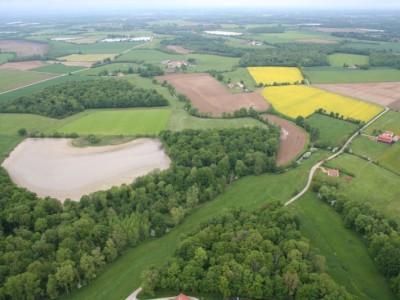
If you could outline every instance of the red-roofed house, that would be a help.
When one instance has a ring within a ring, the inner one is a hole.
[[[393,137],[394,133],[390,131],[384,131],[386,132],[382,134],[388,136],[390,137]]]
[[[340,171],[338,170],[332,169],[328,169],[328,176],[335,177],[339,177],[340,173]]]
[[[176,297],[172,300],[191,300],[190,298],[185,295],[181,293],[182,294],[180,294]]]
[[[393,139],[392,137],[385,134],[382,134],[378,136],[377,141],[391,144],[392,142],[393,144]]]

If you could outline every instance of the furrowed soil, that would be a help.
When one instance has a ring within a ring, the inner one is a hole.
[[[24,71],[36,68],[42,67],[47,65],[47,64],[41,61],[23,61],[21,62],[8,62],[1,65],[0,64],[0,69],[12,69],[17,70]]]
[[[49,47],[47,44],[36,43],[17,40],[1,40],[0,43],[0,49],[4,52],[11,52],[16,54],[16,56],[20,57],[36,55],[40,55],[44,54],[48,51]]]
[[[197,73],[199,74],[172,74],[156,77],[161,82],[165,80],[176,88],[177,93],[185,94],[192,102],[193,106],[203,113],[209,113],[213,116],[221,116],[223,112],[231,113],[244,107],[248,109],[252,106],[255,110],[264,111],[268,109],[269,105],[265,99],[261,95],[261,90],[249,93],[233,94],[221,83],[211,76],[207,74]]]

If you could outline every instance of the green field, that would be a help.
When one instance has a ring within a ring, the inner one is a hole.
[[[328,83],[357,83],[380,82],[389,82],[400,81],[400,70],[393,69],[389,68],[377,68],[366,70],[350,70],[345,68],[323,67],[315,67],[311,68],[302,68],[303,72],[311,83],[319,84]]]
[[[345,54],[343,53],[336,53],[328,56],[328,60],[331,66],[336,67],[343,67],[344,65],[345,64],[349,66],[360,65],[368,65],[369,63],[369,57],[364,55]]]
[[[366,128],[365,133],[370,135],[374,133],[372,132],[375,130],[388,131],[386,130],[391,131],[398,135],[400,135],[400,112],[390,111],[389,111],[368,127]]]
[[[79,75],[83,75],[98,76],[98,74],[102,71],[106,70],[110,73],[114,71],[128,71],[128,70],[131,66],[133,69],[137,69],[140,65],[133,63],[110,63],[112,64],[107,64],[102,66],[91,68],[90,69],[79,72]]]
[[[8,61],[8,59],[13,58],[14,56],[13,54],[9,53],[0,53],[0,64],[2,64]]]
[[[71,133],[75,132],[82,135],[92,134],[101,135],[146,135],[156,135],[162,130],[166,128],[167,123],[171,113],[171,111],[167,109],[125,109],[121,110],[113,110],[89,111],[82,117],[75,120],[68,124],[57,129],[57,131],[65,133]]]
[[[400,142],[391,145],[384,143],[370,140],[369,138],[363,136],[359,136],[353,141],[351,145],[351,149],[354,153],[363,157],[368,158],[389,170],[390,170],[400,175]]]
[[[84,69],[84,67],[76,66],[67,66],[60,64],[53,64],[51,65],[33,69],[31,71],[43,72],[44,73],[64,74],[65,74],[83,69]]]
[[[319,136],[317,140],[318,144],[326,146],[334,147],[338,146],[343,145],[350,135],[356,131],[358,127],[356,124],[333,118],[319,114],[314,114],[305,120],[311,127],[319,129]]]
[[[300,232],[309,239],[312,246],[319,248],[320,254],[326,257],[327,272],[334,278],[336,282],[346,287],[347,290],[359,299],[395,299],[391,293],[388,284],[383,276],[378,273],[378,269],[373,260],[369,257],[367,249],[357,234],[345,228],[341,217],[334,209],[327,204],[316,198],[315,194],[309,192],[289,207],[300,216]]]
[[[396,220],[399,224],[400,220],[400,195],[399,191],[400,181],[400,177],[392,172],[358,157],[354,156],[355,155],[344,154],[328,163],[327,165],[340,170],[347,174],[354,175],[353,179],[346,183],[339,179],[339,190],[348,196],[352,199],[368,202],[381,213],[387,217]]]
[[[249,34],[244,35],[244,37],[263,41],[274,44],[281,43],[304,42],[308,39],[312,39],[328,41],[337,42],[341,41],[343,39],[336,37],[332,36],[328,33],[312,31],[302,30],[296,31],[287,31],[283,33],[273,33],[259,34],[255,35]]]
[[[50,41],[50,48],[48,52],[48,55],[56,57],[63,56],[70,54],[80,53],[83,54],[100,54],[117,53],[121,53],[125,51],[143,43],[133,42],[109,43],[103,43],[81,44],[76,44],[64,42]]]
[[[31,94],[31,93],[38,92],[42,91],[44,88],[57,84],[64,83],[70,81],[81,81],[90,79],[89,77],[73,75],[69,75],[71,76],[67,76],[59,77],[43,82],[30,86],[13,91],[5,93],[0,95],[0,103],[2,102],[6,102],[11,101],[19,97]],[[0,73],[1,75],[1,70]]]
[[[9,89],[15,88],[19,86],[31,83],[35,81],[37,81],[45,79],[49,77],[49,75],[47,74],[31,72],[27,71],[11,70],[0,69],[0,92],[5,91]]]
[[[185,59],[185,55],[177,54],[171,54],[163,52],[156,50],[147,50],[135,49],[117,58],[116,61],[144,61],[147,63],[157,64],[161,64],[162,61],[171,60],[178,60]]]
[[[188,67],[188,72],[205,72],[210,70],[225,71],[231,71],[233,67],[237,65],[239,61],[239,58],[224,57],[220,56],[203,54],[190,54],[189,57],[196,60],[196,67]]]

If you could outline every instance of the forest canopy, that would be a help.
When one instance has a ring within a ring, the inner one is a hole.
[[[120,108],[143,107],[166,106],[169,104],[167,99],[155,90],[145,89],[134,86],[126,80],[99,79],[97,80],[89,80],[78,82],[68,82],[45,88],[43,91],[29,95],[20,97],[10,103],[6,103],[0,106],[0,112],[15,113],[28,113],[42,115],[55,118],[63,118],[81,111],[85,109],[98,108]]]

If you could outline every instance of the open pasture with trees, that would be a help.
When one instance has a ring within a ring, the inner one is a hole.
[[[364,133],[371,135],[377,132],[382,131],[382,132],[387,131],[391,131],[399,135],[400,131],[400,112],[389,111],[385,114],[375,122],[365,129]]]
[[[247,69],[255,81],[259,85],[270,85],[286,83],[293,84],[297,83],[301,83],[304,79],[299,69],[292,67],[248,67]]]
[[[399,188],[400,182],[400,177],[392,172],[354,155],[344,154],[338,158],[327,163],[329,167],[338,169],[343,173],[352,177],[351,181],[346,182],[339,178],[337,180],[339,184],[339,192],[343,193],[351,199],[358,199],[358,201],[368,202],[371,206],[387,217],[392,219],[399,223],[400,221],[400,208],[399,204],[400,198]]]
[[[315,142],[320,147],[337,147],[343,145],[350,135],[354,133],[358,129],[358,125],[353,123],[326,116],[319,114],[314,114],[307,118],[305,122],[313,128],[318,129],[319,133],[318,137]]]
[[[6,91],[15,88],[30,84],[46,79],[53,77],[53,75],[42,73],[25,71],[13,70],[0,69],[0,92]]]
[[[346,68],[322,67],[316,67],[314,68],[302,68],[305,75],[310,82],[314,84],[337,83],[360,83],[383,82],[393,82],[400,81],[400,70],[388,68],[376,68],[365,70],[351,70]]]
[[[103,61],[103,60],[108,58],[112,59],[114,58],[116,54],[70,54],[72,55],[63,56],[58,58],[59,61],[70,61],[75,62],[73,61],[82,62],[92,62]]]
[[[91,134],[100,135],[127,135],[131,136],[142,135],[158,135],[160,131],[166,129],[167,124],[171,114],[171,110],[167,109],[153,109],[149,110],[135,109],[122,110],[85,111],[85,116],[79,118],[57,129],[57,131],[65,133],[77,133],[81,135],[87,135]]]
[[[328,58],[330,65],[334,67],[338,67],[357,66],[365,66],[369,64],[369,57],[365,55],[348,54],[342,53],[334,53],[336,54],[329,55]]]
[[[107,74],[115,74],[119,72],[129,72],[129,71],[131,67],[133,71],[134,70],[141,66],[140,65],[133,63],[111,63],[103,65],[97,67],[93,67],[87,70],[82,70],[84,71],[79,72],[79,75],[88,76],[99,76],[99,74],[103,74],[107,71]]]
[[[299,116],[307,117],[313,114],[316,110],[321,109],[325,110],[329,114],[332,112],[334,116],[338,113],[337,117],[345,119],[349,118],[350,119],[367,122],[384,109],[374,104],[331,93],[318,89],[301,85],[297,85],[295,86],[288,86],[268,87],[264,89],[262,95],[277,111],[286,115],[294,119]]]
[[[140,62],[142,61],[148,63],[155,64],[159,64],[163,61],[172,60],[170,61],[185,59],[184,55],[169,53],[162,52],[157,50],[147,49],[146,50],[142,49],[135,49],[127,53],[120,56],[116,60],[116,62],[122,61],[125,62]]]
[[[188,72],[205,72],[209,71],[214,70],[221,72],[231,71],[234,67],[238,65],[239,62],[238,58],[218,56],[217,55],[201,54],[191,54],[187,57],[195,60],[193,67],[189,66],[188,68]]]
[[[243,85],[250,91],[254,91],[256,88],[256,83],[253,78],[248,71],[247,68],[235,68],[235,70],[233,71],[226,72],[222,73],[222,74],[224,78],[224,81],[227,85],[229,82],[234,83],[235,87],[229,89],[233,93],[239,93],[243,92],[243,89],[237,88],[237,83],[239,82],[243,82]]]

